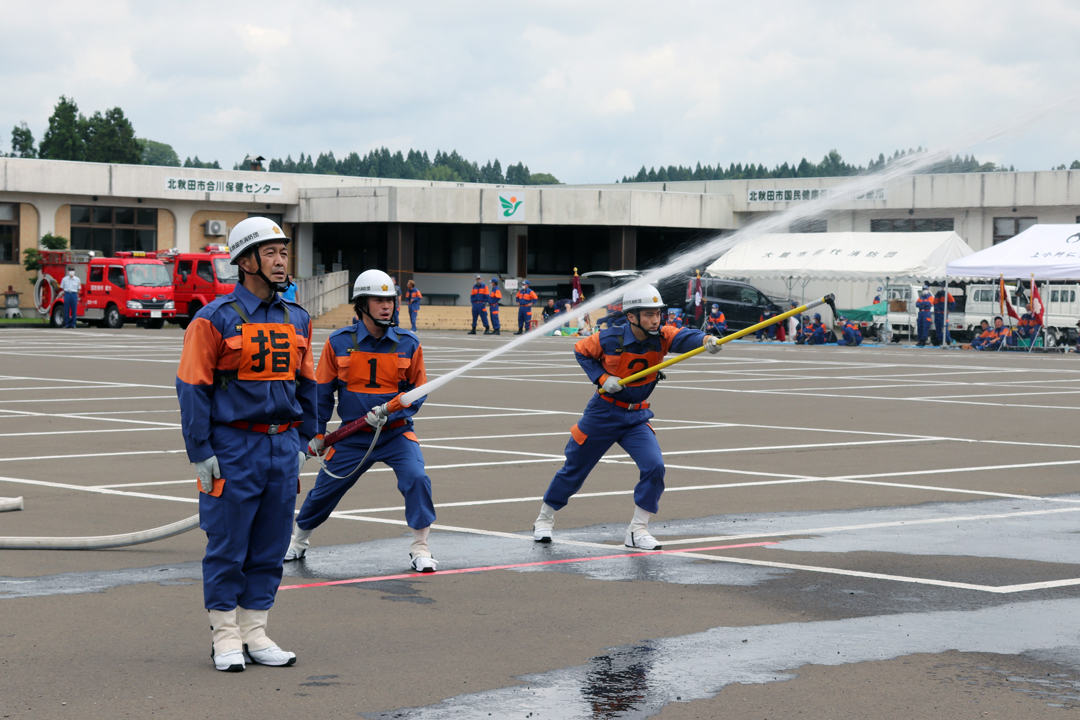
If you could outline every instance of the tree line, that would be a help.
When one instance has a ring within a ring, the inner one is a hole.
[[[623,176],[621,183],[644,182],[661,182],[707,180],[719,180],[849,176],[867,173],[882,169],[903,157],[924,152],[921,146],[916,149],[895,151],[890,158],[881,153],[876,160],[870,160],[866,167],[847,163],[835,149],[826,154],[820,163],[814,163],[804,158],[798,164],[785,162],[770,169],[762,164],[731,163],[726,169],[719,163],[715,166],[698,164],[693,168],[673,165],[656,169],[642,167],[635,176]],[[929,166],[918,172],[928,174],[1009,171],[1015,171],[1013,165],[1007,168],[991,162],[981,163],[973,156],[957,156]],[[1080,169],[1080,161],[1074,161],[1070,169]],[[1067,169],[1062,165],[1056,169]]]

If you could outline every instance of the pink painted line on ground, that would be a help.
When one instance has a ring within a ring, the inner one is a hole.
[[[551,565],[637,557],[673,553],[684,553],[766,546],[777,544],[776,542],[758,542],[741,544],[654,551],[542,561],[492,566],[486,566],[440,571],[433,573],[410,573],[303,584],[280,586],[279,590],[298,589],[390,580],[448,575]]]

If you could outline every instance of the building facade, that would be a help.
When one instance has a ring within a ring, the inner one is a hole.
[[[557,296],[576,267],[581,272],[654,266],[683,247],[835,191],[845,178],[823,178],[593,185],[515,186],[69,162],[0,157],[0,289],[10,285],[23,294],[22,307],[33,307],[31,276],[22,268],[22,254],[49,233],[67,238],[73,247],[109,254],[122,250],[198,249],[207,244],[224,242],[230,229],[248,216],[263,215],[276,219],[295,241],[292,273],[299,277],[345,269],[354,276],[370,266],[386,269],[402,283],[412,277],[433,302],[464,304],[475,276],[530,279],[543,296]],[[1080,171],[916,175],[892,181],[865,195],[838,200],[824,217],[803,221],[787,229],[796,232],[956,230],[976,251],[1006,239],[1035,223],[1074,223],[1080,219]]]

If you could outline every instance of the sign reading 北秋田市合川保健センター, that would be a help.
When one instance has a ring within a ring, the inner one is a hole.
[[[522,221],[525,215],[524,208],[524,193],[520,191],[502,192],[498,192],[498,199],[499,205],[497,215],[498,219],[504,221]]]
[[[251,182],[239,180],[201,179],[168,177],[165,183],[165,189],[170,191],[209,192],[244,195],[282,195],[282,183],[262,182]]]
[[[789,189],[785,188],[779,189],[748,189],[748,202],[783,202],[804,201],[838,196],[837,189],[833,188],[809,188]],[[867,200],[886,200],[885,188],[877,188],[850,194],[851,199],[860,201]]]

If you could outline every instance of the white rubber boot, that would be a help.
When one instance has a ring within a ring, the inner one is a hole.
[[[309,546],[309,539],[314,530],[303,530],[294,522],[292,537],[289,547],[284,557],[285,562],[303,559]]]
[[[653,514],[635,506],[635,512],[626,532],[624,546],[646,550],[660,550],[662,546],[648,531],[648,523]]]
[[[415,571],[423,573],[432,573],[436,571],[437,567],[437,561],[433,559],[427,545],[427,541],[431,527],[419,529],[412,529],[414,539],[410,548],[410,552],[411,568]]]
[[[296,661],[296,655],[291,652],[284,651],[266,636],[265,631],[267,625],[268,615],[268,610],[249,610],[241,607],[237,609],[239,629],[244,651],[251,662],[262,665],[287,667],[293,665]]]
[[[240,672],[245,670],[245,661],[240,630],[237,620],[237,608],[228,611],[208,610],[212,632],[212,650],[211,654],[217,670],[228,672]]]
[[[540,543],[551,543],[554,523],[554,517],[555,509],[544,502],[541,507],[540,513],[534,523],[534,541]]]

